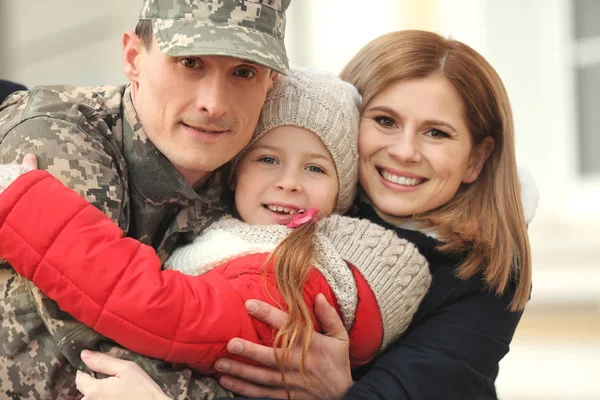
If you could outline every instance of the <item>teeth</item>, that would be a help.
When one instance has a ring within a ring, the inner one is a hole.
[[[276,212],[289,214],[291,215],[295,215],[297,212],[297,210],[288,208],[286,208],[279,206],[267,205],[267,208],[272,211]]]
[[[415,186],[423,182],[423,179],[411,178],[409,178],[401,176],[394,175],[384,170],[381,170],[381,174],[384,179],[390,182],[401,185],[410,186]]]

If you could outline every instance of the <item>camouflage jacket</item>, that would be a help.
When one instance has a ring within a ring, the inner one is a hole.
[[[148,139],[133,106],[129,86],[91,88],[56,86],[35,88],[30,92],[19,92],[8,98],[0,108],[0,164],[20,162],[25,154],[31,152],[37,155],[40,169],[47,170],[110,217],[127,235],[154,247],[163,262],[178,243],[200,232],[223,213],[220,207],[220,172],[215,173],[200,190],[194,191]],[[78,355],[83,348],[91,348],[136,361],[144,368],[172,399],[208,399],[227,395],[213,379],[194,377],[190,369],[174,369],[171,364],[138,355],[116,346],[107,339],[76,321],[5,263],[0,265],[0,312],[2,316],[0,330],[0,398],[23,399],[72,399],[81,397],[75,386],[75,369],[86,370]]]

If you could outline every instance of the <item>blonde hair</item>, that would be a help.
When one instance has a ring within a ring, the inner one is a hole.
[[[529,298],[531,285],[531,256],[526,224],[520,197],[520,188],[517,173],[512,112],[506,91],[499,76],[493,68],[481,55],[465,44],[455,40],[448,40],[434,33],[424,31],[408,30],[383,35],[366,45],[347,65],[341,73],[341,78],[355,85],[363,98],[362,111],[384,89],[395,82],[437,75],[445,77],[458,92],[464,103],[466,120],[474,143],[479,144],[487,137],[493,137],[495,145],[475,183],[461,185],[456,195],[444,206],[412,218],[425,226],[434,226],[443,244],[438,249],[452,255],[466,255],[456,272],[461,279],[468,279],[481,271],[489,288],[499,295],[507,290],[515,290],[510,306],[513,311],[523,309]]]
[[[316,225],[315,221],[309,221],[291,232],[275,249],[271,254],[267,263],[273,262],[273,270],[278,289],[287,307],[288,318],[273,340],[273,347],[282,349],[281,357],[276,357],[282,374],[284,387],[287,391],[287,383],[285,379],[285,367],[291,363],[291,357],[290,350],[296,346],[302,349],[300,369],[301,375],[305,377],[305,365],[309,347],[314,332],[312,314],[304,299],[304,286],[312,269],[313,262],[314,244],[313,240],[316,232]]]

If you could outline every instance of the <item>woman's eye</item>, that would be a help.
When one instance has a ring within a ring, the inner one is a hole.
[[[322,168],[312,165],[314,166],[310,166],[306,167],[306,171],[307,170],[310,172],[321,173],[325,173],[325,172]]]
[[[241,68],[237,70],[236,69],[235,75],[242,78],[248,78],[246,79],[253,78],[256,74],[257,73],[253,70],[249,68]]]
[[[266,156],[258,159],[258,161],[263,163],[272,165],[277,163],[276,159],[274,157],[270,157]]]
[[[375,117],[374,120],[380,125],[384,127],[389,128],[393,127],[396,125],[394,120],[388,117],[382,116],[378,116],[380,117]]]
[[[187,57],[189,58],[182,58],[180,61],[185,67],[190,68],[199,68],[200,66],[197,60],[196,59]]]
[[[435,138],[447,138],[451,136],[447,134],[447,133],[441,130],[437,129],[431,129],[426,132],[426,135]]]

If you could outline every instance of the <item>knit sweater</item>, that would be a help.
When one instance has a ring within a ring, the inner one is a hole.
[[[255,291],[262,287],[266,253],[259,254],[249,266],[245,257],[235,259],[198,277],[188,276],[169,270],[161,271],[160,262],[151,248],[122,236],[122,232],[103,214],[44,171],[32,171],[22,176],[0,196],[0,257],[5,257],[17,271],[35,284],[74,317],[135,351],[174,362],[189,364],[206,373],[211,373],[213,358],[226,355],[226,341],[235,336],[268,344],[273,332],[248,316],[243,305],[245,299],[256,298],[276,304],[282,300]],[[317,293],[323,292],[330,302],[336,305],[352,336],[354,332],[367,339],[371,336],[378,338],[369,355],[362,354],[361,361],[365,362],[404,331],[429,285],[430,279],[427,263],[414,246],[379,227],[366,221],[336,216],[320,222],[315,243],[321,258],[309,278],[310,284],[305,290],[305,299],[311,306]],[[288,227],[274,226],[265,237],[264,231],[232,219],[215,227],[244,236],[250,243],[261,237],[273,246],[289,233]],[[44,221],[44,229],[53,233],[48,237],[42,234],[35,221]],[[377,325],[383,325],[383,333],[377,334]],[[345,261],[357,266],[348,268]],[[236,323],[222,324],[225,319]],[[37,210],[32,218],[30,209]],[[272,284],[270,292],[277,291]]]
[[[334,215],[319,222],[315,239],[315,253],[313,257],[313,265],[325,278],[336,296],[346,328],[350,329],[354,320],[354,313],[358,299],[354,280],[345,262],[353,264],[369,284],[376,297],[383,321],[384,335],[381,350],[403,333],[430,283],[430,277],[425,261],[410,243],[405,240],[397,238],[393,231],[384,229],[368,221]],[[167,261],[168,267],[189,274],[196,275],[207,271],[222,263],[246,254],[270,252],[291,232],[290,228],[275,225],[265,226],[250,225],[233,218],[227,218],[214,224],[191,243],[177,249]]]

